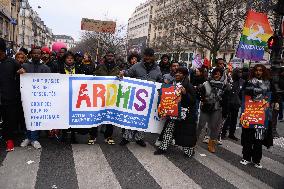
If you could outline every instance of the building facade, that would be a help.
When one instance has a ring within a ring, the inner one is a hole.
[[[54,38],[56,42],[61,42],[65,43],[68,49],[74,48],[76,45],[74,40],[73,37],[66,35],[54,35]]]
[[[127,50],[129,54],[132,51],[136,51],[140,53],[149,44],[150,32],[150,23],[152,16],[152,12],[153,8],[152,4],[152,0],[149,0],[144,3],[139,5],[135,10],[131,17],[128,21],[127,36],[127,40],[126,38],[127,44]]]
[[[20,4],[20,0],[1,0],[0,3],[0,37],[4,38],[7,43],[8,48],[15,51],[17,47],[18,35],[18,19]]]
[[[30,5],[28,1],[29,0],[22,0],[21,5],[20,3],[19,26],[19,32],[18,45],[19,47],[23,47],[30,50],[32,47],[37,46],[46,46],[50,48],[54,40],[52,30],[45,25],[38,14]]]

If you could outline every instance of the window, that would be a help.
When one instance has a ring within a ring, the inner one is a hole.
[[[193,53],[189,53],[189,60],[192,61],[193,59]]]
[[[181,61],[188,61],[189,55],[188,57],[188,53],[181,53]]]

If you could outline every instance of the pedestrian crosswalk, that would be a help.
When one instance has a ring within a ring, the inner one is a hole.
[[[110,146],[104,143],[102,138],[98,140],[97,144],[89,146],[85,144],[65,144],[59,143],[55,140],[45,139],[41,141],[43,148],[40,150],[36,150],[31,147],[24,148],[16,147],[15,151],[11,153],[6,153],[2,145],[0,149],[0,189],[40,189],[57,188],[70,189],[109,188],[113,189],[128,188],[138,189],[147,188],[173,188],[177,189],[192,188],[242,188],[256,189],[263,188],[283,188],[284,184],[284,164],[279,159],[284,157],[284,154],[272,153],[273,149],[269,151],[265,150],[264,156],[262,159],[263,169],[258,169],[250,165],[246,166],[240,164],[242,146],[237,142],[226,140],[223,141],[223,145],[217,148],[217,153],[213,154],[208,152],[205,144],[198,144],[194,158],[190,159],[185,158],[182,151],[175,147],[171,147],[166,155],[154,156],[155,147],[153,145],[156,135],[147,134],[147,147],[143,148],[133,143],[123,147],[116,145]],[[120,139],[116,137],[116,142]],[[265,154],[269,152],[269,156]]]

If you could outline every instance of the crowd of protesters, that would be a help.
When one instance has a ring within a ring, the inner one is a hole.
[[[155,144],[157,148],[155,155],[165,154],[170,145],[174,144],[183,147],[185,157],[193,157],[198,139],[208,144],[208,151],[213,153],[217,152],[217,145],[227,138],[238,141],[235,133],[237,126],[243,95],[250,95],[254,101],[262,100],[267,92],[272,92],[270,105],[271,115],[267,117],[269,123],[267,129],[242,128],[241,141],[243,148],[243,158],[240,163],[246,165],[253,162],[256,167],[261,169],[262,145],[269,147],[273,145],[273,138],[279,137],[276,129],[278,120],[283,121],[284,69],[281,67],[279,77],[270,77],[270,71],[264,66],[259,64],[250,69],[246,68],[240,69],[227,69],[224,59],[220,58],[215,61],[216,67],[211,68],[208,64],[193,69],[185,67],[176,60],[170,61],[171,57],[167,54],[161,57],[160,63],[156,62],[154,49],[146,48],[142,55],[133,52],[128,58],[126,63],[123,59],[118,60],[112,50],[107,51],[102,61],[95,63],[89,53],[76,52],[75,54],[62,47],[59,52],[51,52],[49,48],[35,47],[29,52],[22,47],[13,58],[6,55],[6,46],[4,40],[0,38],[0,114],[2,122],[0,131],[6,144],[7,151],[14,151],[15,131],[19,129],[25,130],[25,137],[20,146],[24,147],[31,145],[38,150],[42,147],[39,141],[39,131],[26,131],[20,92],[20,74],[31,73],[45,73],[78,74],[101,76],[117,76],[121,78],[126,77],[175,85],[179,89],[181,97],[181,115],[180,119],[166,118],[165,124],[161,133]],[[70,141],[77,144],[76,133],[89,135],[88,145],[95,145],[98,134],[98,127],[87,129],[53,130],[48,132],[48,137],[58,137],[63,142],[69,140],[67,133],[71,133]],[[124,146],[133,140],[140,146],[145,147],[144,132],[122,129],[120,145]],[[110,145],[116,144],[113,137],[114,125],[108,124],[103,126],[103,132],[106,143]],[[205,135],[201,140],[202,130],[205,130]]]

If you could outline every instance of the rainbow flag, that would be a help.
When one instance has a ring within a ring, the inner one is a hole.
[[[273,34],[272,28],[271,27],[269,23],[267,15],[263,13],[259,13],[252,10],[250,10],[247,14],[247,19],[246,19],[242,34],[236,55],[236,57],[243,59],[245,59],[255,61],[259,61],[263,60],[264,53],[265,49],[267,46],[267,41]]]

